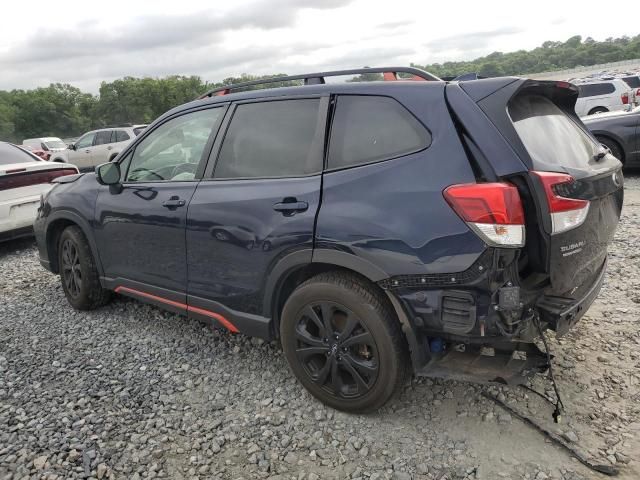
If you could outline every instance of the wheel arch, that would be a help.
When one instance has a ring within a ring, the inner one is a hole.
[[[95,242],[89,223],[75,212],[67,211],[61,211],[53,214],[47,222],[46,231],[46,242],[47,252],[51,267],[52,272],[59,273],[58,256],[58,243],[61,233],[69,226],[76,226],[80,228],[88,242],[97,267],[100,275],[103,275],[103,271]]]
[[[609,112],[610,110],[609,108],[603,105],[597,105],[595,106],[590,108],[588,111],[587,115],[590,115],[601,112]]]
[[[318,274],[330,271],[340,271],[351,274],[363,280],[372,286],[380,295],[380,300],[387,305],[395,313],[410,351],[411,359],[415,370],[426,363],[428,354],[420,345],[415,325],[412,320],[405,312],[399,301],[389,292],[380,287],[378,282],[389,277],[380,268],[365,260],[352,254],[336,251],[326,251],[315,249],[313,253],[313,262],[300,261],[308,257],[301,252],[297,252],[286,257],[281,261],[282,267],[274,269],[266,288],[264,309],[265,315],[270,316],[273,338],[278,338],[281,313],[288,298],[298,285]]]

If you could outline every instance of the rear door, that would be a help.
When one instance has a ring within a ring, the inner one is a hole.
[[[320,203],[321,177],[328,96],[307,98],[264,99],[233,104],[217,139],[204,178],[199,184],[189,206],[187,220],[188,303],[190,307],[218,311],[233,310],[251,314],[270,315],[262,309],[265,282],[276,263],[290,253],[297,252],[311,263],[315,217]],[[258,336],[266,333],[254,331]]]

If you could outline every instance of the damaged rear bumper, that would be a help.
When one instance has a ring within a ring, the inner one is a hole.
[[[602,286],[606,268],[606,261],[601,267],[598,273],[569,296],[562,297],[545,294],[541,287],[521,286],[516,266],[517,258],[512,251],[490,249],[480,256],[468,271],[449,275],[392,278],[381,284],[398,314],[410,348],[414,371],[417,375],[423,375],[493,383],[518,384],[533,373],[546,371],[549,359],[532,343],[540,334],[538,323],[542,330],[551,329],[562,335],[578,322],[596,298]]]
[[[541,320],[549,325],[551,329],[555,330],[558,336],[564,335],[570,329],[575,325],[586,312],[597,297],[602,287],[606,271],[607,262],[605,261],[594,283],[583,293],[579,299],[551,296],[544,296],[536,305]]]

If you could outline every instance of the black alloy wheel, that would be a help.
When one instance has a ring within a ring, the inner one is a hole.
[[[78,249],[72,239],[65,239],[62,243],[61,260],[62,258],[61,272],[62,278],[66,288],[66,290],[72,297],[77,298],[80,294],[82,287],[82,274]]]
[[[409,350],[395,312],[380,288],[363,278],[344,271],[331,271],[316,275],[300,285],[288,296],[282,311],[279,329],[283,351],[293,373],[304,387],[315,397],[331,407],[348,412],[366,413],[379,409],[402,388],[410,372]]]
[[[377,347],[372,336],[355,313],[343,305],[328,301],[308,303],[300,312],[295,331],[297,342],[296,355],[312,381],[335,397],[352,398],[364,395],[372,388],[378,378],[379,366]]]

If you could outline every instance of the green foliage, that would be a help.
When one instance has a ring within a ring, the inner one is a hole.
[[[94,128],[123,123],[148,123],[169,109],[194,99],[208,90],[225,85],[284,75],[280,74],[264,76],[243,74],[238,77],[229,77],[218,83],[207,83],[197,76],[171,76],[163,78],[140,78],[128,77],[101,84],[98,97],[84,92],[68,84],[52,84],[47,87],[30,90],[0,91],[0,140],[20,142],[25,138],[43,136],[74,137]],[[583,40],[580,36],[571,37],[566,42],[548,41],[530,51],[523,50],[507,53],[496,52],[472,61],[438,63],[423,66],[411,64],[442,77],[474,72],[486,76],[519,75],[640,58],[640,35],[633,37],[609,38],[601,42],[596,41],[589,37]],[[249,87],[245,90],[273,87],[300,85],[301,81],[289,81]],[[348,80],[355,82],[382,79],[380,74],[363,74]]]
[[[564,42],[546,41],[541,46],[529,51],[521,50],[509,53],[495,52],[471,61],[437,63],[424,65],[411,64],[418,68],[422,68],[440,77],[455,76],[466,73],[475,72],[485,76],[520,75],[572,68],[640,58],[640,35],[632,37],[609,38],[602,42],[598,42],[589,37],[584,40],[579,36],[573,36]]]

